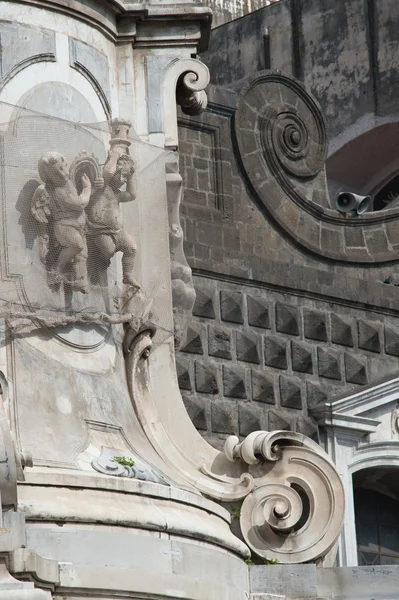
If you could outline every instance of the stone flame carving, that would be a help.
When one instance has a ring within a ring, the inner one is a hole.
[[[315,442],[300,434],[285,431],[267,432],[259,431],[251,434],[241,443],[233,435],[226,440],[225,449],[226,457],[231,461],[242,461],[248,465],[257,465],[261,472],[255,480],[253,490],[244,500],[241,508],[240,523],[242,533],[247,544],[260,557],[274,557],[285,563],[300,563],[324,557],[333,548],[342,527],[345,507],[344,490],[339,475],[327,455]]]
[[[191,317],[196,295],[193,282],[191,269],[186,260],[183,247],[183,231],[180,224],[180,219],[179,212],[182,193],[182,178],[178,171],[177,156],[172,152],[166,164],[166,177],[168,204],[169,226],[169,240],[171,263],[172,293],[174,324],[174,329],[175,347],[180,348],[184,341],[188,324]]]

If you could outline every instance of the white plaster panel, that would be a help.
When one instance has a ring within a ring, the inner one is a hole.
[[[55,12],[16,3],[0,2],[0,18],[33,26],[42,27],[44,23],[48,29],[58,32],[56,54],[57,60],[69,69],[69,48],[60,46],[60,35],[68,40],[68,35],[96,48],[107,56],[109,62],[111,110],[114,116],[119,116],[118,106],[117,71],[115,45],[97,29],[79,20]],[[83,78],[69,80],[65,79],[65,75],[60,73],[58,78],[56,74],[54,81],[64,81],[73,86],[75,81],[79,82],[76,88],[85,93],[86,88],[90,89],[90,98],[96,95],[94,90],[87,80]],[[54,71],[49,71],[47,81],[51,81],[54,76]],[[24,78],[29,69],[24,69],[20,74]],[[80,80],[86,81],[85,87],[80,87]],[[100,113],[100,120],[104,120],[104,112]],[[23,81],[17,84],[23,86]],[[97,104],[101,105],[97,97]],[[57,67],[57,63],[52,66]],[[8,101],[2,98],[3,101]]]

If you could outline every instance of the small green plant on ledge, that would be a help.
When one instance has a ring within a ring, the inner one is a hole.
[[[245,558],[245,563],[248,565],[253,565],[255,564],[249,556],[246,560]]]
[[[265,557],[263,560],[266,565],[273,565],[280,564],[280,563],[279,559],[275,558],[270,558]]]
[[[232,518],[235,519],[239,520],[241,515],[241,509],[239,508],[233,508],[231,514],[232,514]]]
[[[114,461],[123,466],[133,467],[135,463],[133,459],[122,456],[114,456],[113,459]]]

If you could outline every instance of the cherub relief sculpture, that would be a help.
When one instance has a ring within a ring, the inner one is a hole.
[[[138,290],[140,286],[133,277],[134,260],[137,251],[134,239],[124,230],[120,203],[134,200],[136,196],[134,175],[135,171],[135,164],[127,149],[130,145],[128,138],[130,122],[117,119],[112,122],[113,135],[110,141],[111,146],[103,172],[103,186],[97,184],[87,209],[88,221],[88,234],[89,244],[96,248],[108,267],[111,259],[118,251],[122,252],[123,283]],[[122,189],[126,184],[126,188],[123,192]]]
[[[57,152],[51,150],[40,157],[38,164],[39,174],[44,184],[39,186],[32,197],[31,211],[40,228],[40,253],[42,262],[46,264],[48,275],[49,284],[56,287],[63,282],[69,284],[73,290],[88,294],[87,266],[86,221],[85,209],[90,199],[92,187],[89,177],[85,173],[81,177],[82,192],[78,194],[75,184],[70,178],[65,158]]]
[[[41,261],[46,265],[49,286],[58,289],[62,283],[68,284],[72,290],[88,294],[88,255],[92,256],[95,267],[91,279],[98,284],[98,272],[107,269],[111,259],[118,251],[122,252],[123,283],[129,286],[132,294],[141,289],[133,277],[134,260],[136,253],[136,243],[123,227],[120,203],[135,200],[135,164],[129,153],[129,136],[130,122],[118,119],[111,122],[112,130],[109,153],[103,171],[95,157],[83,151],[73,160],[69,172],[65,158],[56,151],[47,152],[39,158],[38,167],[39,175],[44,183],[36,189],[31,202],[31,211],[39,226],[39,249]]]

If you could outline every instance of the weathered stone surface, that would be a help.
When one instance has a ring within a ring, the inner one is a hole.
[[[193,321],[188,328],[187,331],[185,344],[182,349],[183,352],[191,353],[196,354],[203,354],[203,343],[202,339],[203,333],[203,324]]]
[[[295,409],[302,410],[302,403],[300,383],[298,380],[295,380],[284,377],[280,377],[279,385],[280,387],[280,402],[282,407]]]
[[[399,356],[399,329],[385,326],[385,352],[390,355]]]
[[[247,436],[252,432],[261,430],[262,428],[260,416],[257,407],[249,405],[240,405],[238,409],[239,431],[240,436]]]
[[[193,423],[197,429],[203,430],[207,430],[206,407],[206,402],[204,398],[196,397],[191,397],[184,394],[183,393],[182,397],[187,411]]]
[[[333,343],[342,345],[350,347],[353,347],[354,343],[353,339],[352,326],[354,319],[350,317],[345,317],[337,315],[333,313],[331,315],[331,338]]]
[[[270,307],[268,302],[259,297],[255,298],[251,296],[247,296],[248,321],[249,325],[257,327],[266,329],[270,329]]]
[[[268,376],[258,371],[252,370],[251,374],[252,392],[252,400],[269,404],[275,404],[274,384],[272,376]]]
[[[176,355],[176,365],[177,373],[179,388],[183,390],[191,390],[192,388],[190,378],[189,365],[180,355]]]
[[[236,346],[237,358],[238,360],[258,364],[260,363],[259,350],[259,343],[260,339],[258,335],[249,331],[236,331]]]
[[[304,310],[304,333],[305,337],[311,339],[321,341],[327,341],[326,317],[325,313],[314,311]]]
[[[353,383],[361,385],[365,385],[368,381],[366,367],[366,361],[349,354],[345,352],[345,359],[344,357],[345,367],[345,375],[347,383]]]
[[[200,363],[197,360],[195,363],[195,387],[197,392],[209,394],[218,394],[217,368],[213,366]]]
[[[281,369],[287,369],[287,362],[286,343],[283,339],[269,336],[266,336],[264,341],[265,363],[266,365],[275,367]]]
[[[306,402],[309,410],[318,404],[327,401],[328,396],[325,389],[319,385],[309,381],[307,381],[306,386]]]
[[[233,403],[225,402],[219,402],[211,405],[211,415],[212,431],[216,433],[232,434],[237,433],[238,427],[237,407]]]
[[[281,413],[277,412],[271,409],[268,413],[268,431],[279,430],[284,430],[288,431],[291,430],[291,424],[292,422],[291,418],[286,415],[282,416]]]
[[[360,348],[373,352],[377,353],[381,351],[380,332],[380,326],[369,321],[359,320],[358,323],[358,343]]]
[[[239,292],[221,291],[220,294],[221,312],[221,316],[222,320],[235,323],[242,324],[244,323],[242,306],[243,300],[243,295]]]
[[[224,396],[229,397],[243,399],[247,398],[247,395],[245,381],[245,369],[237,367],[233,367],[229,368],[224,365],[223,368],[223,392]]]
[[[318,363],[318,368],[319,376],[330,379],[341,380],[341,370],[339,360],[339,356],[336,352],[330,351],[325,350],[319,347],[317,351]]]
[[[313,367],[312,350],[311,346],[297,342],[291,341],[291,353],[292,367],[294,371],[306,373],[313,373]]]
[[[287,333],[293,335],[299,335],[298,316],[298,312],[297,308],[289,305],[280,303],[276,303],[276,327],[277,331]]]
[[[215,290],[209,287],[196,287],[196,298],[195,303],[193,309],[193,314],[200,317],[212,319],[215,319],[216,316],[215,309],[217,299],[217,295]]]
[[[231,351],[231,331],[227,329],[219,327],[215,327],[209,326],[208,331],[208,351],[209,355],[220,358],[224,358],[230,360],[232,356]]]

